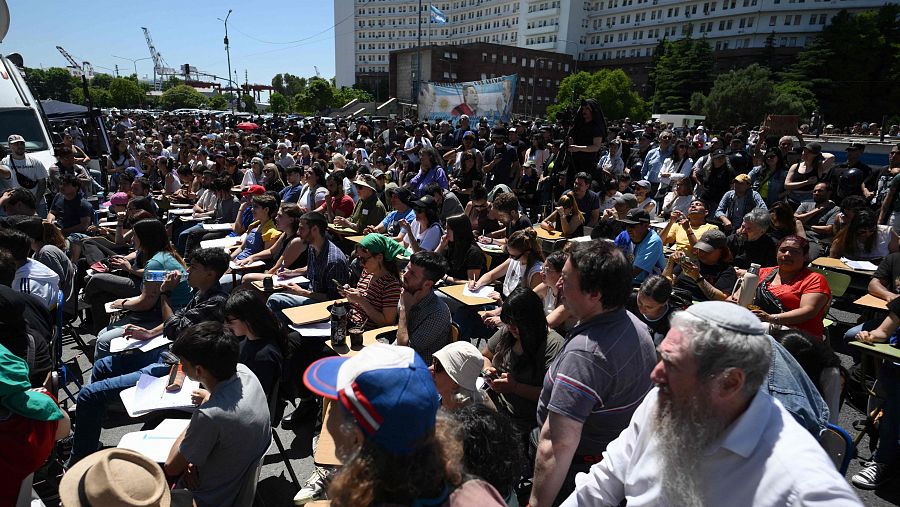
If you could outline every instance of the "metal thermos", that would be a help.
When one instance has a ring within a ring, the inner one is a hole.
[[[341,346],[345,345],[347,332],[348,320],[348,310],[345,303],[334,303],[331,308],[330,326],[331,328],[331,341],[333,346]]]

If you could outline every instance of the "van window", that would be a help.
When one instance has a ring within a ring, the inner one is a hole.
[[[36,113],[30,109],[0,109],[0,144],[8,148],[6,141],[9,135],[16,134],[23,136],[26,142],[26,150],[29,152],[46,150],[51,149],[47,144]]]

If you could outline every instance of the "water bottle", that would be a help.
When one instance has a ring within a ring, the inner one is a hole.
[[[738,299],[738,303],[740,306],[747,307],[752,304],[755,298],[757,288],[759,281],[759,276],[760,264],[752,263],[750,268],[738,282],[739,287],[735,288],[741,292]]]
[[[346,341],[348,318],[348,311],[345,303],[336,303],[331,306],[330,326],[332,346],[337,347],[345,345]]]

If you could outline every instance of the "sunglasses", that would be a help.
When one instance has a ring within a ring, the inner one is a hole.
[[[508,252],[508,249],[506,252],[509,257],[514,260],[518,260],[529,252],[531,250],[526,250],[517,255],[513,255]]]

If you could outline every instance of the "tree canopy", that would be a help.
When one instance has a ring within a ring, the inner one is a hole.
[[[663,40],[657,48],[654,65],[650,72],[650,78],[654,91],[652,98],[652,113],[691,113],[691,96],[697,92],[706,93],[712,86],[714,75],[712,50],[705,38],[694,39],[689,36],[676,41]]]
[[[577,105],[582,99],[591,98],[596,100],[602,105],[604,114],[608,118],[613,119],[629,117],[638,121],[648,117],[647,103],[637,94],[630,78],[620,69],[602,69],[593,73],[581,72],[567,76],[561,81],[557,96],[556,103],[548,107],[547,111],[550,118],[554,118],[558,112],[572,105]]]
[[[186,85],[178,85],[165,90],[160,97],[160,105],[165,109],[170,110],[182,108],[197,108],[206,101],[206,97],[191,87]]]

